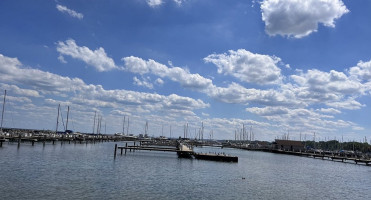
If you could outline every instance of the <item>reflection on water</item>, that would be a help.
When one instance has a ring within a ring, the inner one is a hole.
[[[178,159],[175,153],[163,152],[128,152],[126,156],[118,156],[113,159],[114,143],[98,143],[94,144],[48,144],[44,146],[40,144],[30,145],[22,143],[19,150],[16,144],[4,144],[0,151],[0,164],[1,174],[0,189],[1,199],[137,199],[300,199],[371,199],[369,189],[371,185],[371,167],[328,161],[317,159],[259,152],[253,152],[230,149],[208,148],[196,148],[195,151],[210,152],[223,152],[240,157],[238,163],[229,163],[187,159]]]

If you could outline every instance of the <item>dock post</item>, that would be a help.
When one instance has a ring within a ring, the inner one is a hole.
[[[126,142],[125,149],[125,154],[126,156],[127,148],[127,144]]]
[[[18,149],[20,147],[21,137],[20,133],[19,135],[18,142]]]
[[[55,144],[55,140],[53,138],[52,140],[52,144],[54,145]]]
[[[1,139],[0,143],[0,147],[2,147],[3,141]]]
[[[136,142],[134,140],[134,146],[133,144],[134,147],[133,152],[135,152],[135,150]]]
[[[116,158],[117,146],[117,144],[115,144],[114,155],[114,160]]]
[[[123,148],[119,149],[121,150],[121,156],[123,153]]]
[[[34,146],[34,142],[36,141],[32,140],[32,146]]]

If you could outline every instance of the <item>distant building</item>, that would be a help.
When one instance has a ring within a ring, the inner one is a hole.
[[[275,149],[290,151],[303,151],[305,150],[305,146],[304,145],[301,141],[287,140],[280,140],[276,139],[274,143]]]

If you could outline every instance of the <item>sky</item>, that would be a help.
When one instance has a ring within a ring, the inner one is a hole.
[[[88,133],[93,132],[94,118],[101,118],[102,127],[101,133],[111,134],[124,131],[133,135],[144,134],[147,121],[149,136],[179,137],[184,135],[184,126],[188,123],[188,137],[199,137],[202,125],[204,139],[240,139],[243,127],[257,140],[272,140],[284,137],[295,140],[310,140],[371,141],[371,125],[369,116],[371,112],[371,2],[366,0],[145,0],[69,1],[65,0],[46,1],[2,0],[0,4],[0,94],[2,98],[7,89],[3,127],[55,130],[59,103],[61,107],[58,130],[66,129],[67,108],[70,107],[68,129]]]

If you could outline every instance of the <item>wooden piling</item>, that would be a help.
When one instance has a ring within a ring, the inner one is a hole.
[[[115,144],[114,155],[114,160],[116,158],[117,146],[117,144]]]
[[[127,151],[127,146],[128,146],[126,142],[125,148],[126,146],[125,151],[125,156]]]
[[[19,135],[18,142],[18,149],[20,147],[21,137],[21,135]]]

